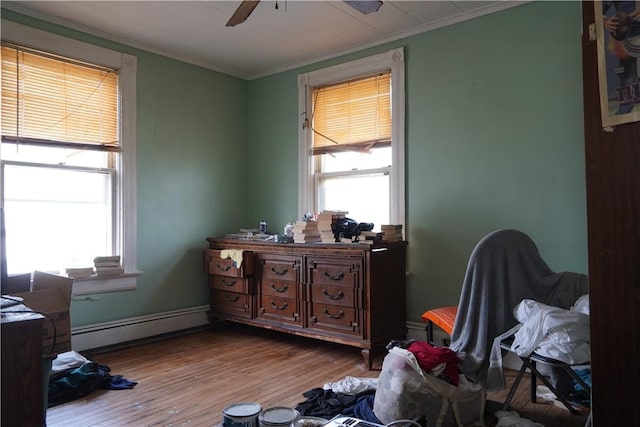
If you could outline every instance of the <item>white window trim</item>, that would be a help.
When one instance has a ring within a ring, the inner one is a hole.
[[[133,289],[137,288],[137,278],[142,272],[137,269],[137,252],[136,241],[137,237],[136,154],[136,86],[137,58],[133,56],[19,24],[2,18],[1,25],[2,40],[71,58],[119,70],[119,85],[120,93],[122,162],[121,172],[118,176],[118,186],[122,191],[117,198],[119,220],[122,230],[122,241],[117,243],[121,250],[121,261],[126,274],[113,278],[94,278],[74,280],[73,295],[91,294]]]
[[[390,221],[395,224],[405,224],[405,85],[404,49],[398,48],[383,53],[318,70],[298,75],[298,108],[299,112],[298,137],[298,163],[299,168],[298,207],[300,217],[315,205],[314,195],[313,164],[313,159],[311,155],[312,133],[310,127],[305,127],[305,118],[312,119],[306,112],[312,112],[312,88],[319,85],[324,85],[343,81],[390,69],[392,73],[392,165],[390,177]]]

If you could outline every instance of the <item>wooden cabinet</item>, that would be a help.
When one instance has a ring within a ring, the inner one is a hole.
[[[34,312],[24,305],[17,305],[2,310],[1,335],[2,348],[1,355],[2,370],[1,405],[1,425],[5,427],[16,426],[45,426],[45,409],[43,381],[42,333],[44,320],[43,316]]]
[[[370,370],[373,356],[370,352],[383,348],[391,340],[405,339],[406,333],[406,241],[373,245],[351,244],[310,244],[272,243],[235,239],[208,238],[209,249],[205,251],[205,269],[208,273],[211,296],[210,321],[228,320],[313,338],[360,347],[366,365]],[[236,261],[221,257],[234,254]]]

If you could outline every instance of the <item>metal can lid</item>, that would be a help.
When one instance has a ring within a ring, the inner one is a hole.
[[[240,417],[253,416],[259,414],[262,408],[260,404],[251,402],[246,403],[238,403],[227,406],[223,411],[224,414],[233,417]]]
[[[260,421],[266,424],[273,424],[277,425],[286,424],[290,424],[298,418],[299,414],[297,410],[291,408],[283,407],[272,407],[262,412],[259,417]]]

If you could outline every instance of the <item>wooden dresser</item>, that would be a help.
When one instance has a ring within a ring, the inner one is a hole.
[[[406,242],[383,243],[375,245],[353,244],[309,244],[277,243],[236,239],[208,238],[209,246],[204,255],[211,297],[210,319],[212,323],[221,320],[227,320],[323,340],[359,347],[366,366],[371,369],[374,351],[385,347],[389,341],[406,338]]]

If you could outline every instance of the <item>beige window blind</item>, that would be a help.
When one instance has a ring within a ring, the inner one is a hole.
[[[326,86],[314,88],[312,92],[313,100],[313,154],[323,154],[341,151],[365,151],[372,148],[391,144],[392,121],[391,116],[391,72]]]
[[[62,146],[75,148],[108,151],[119,151],[118,124],[118,76],[115,70],[101,68],[50,55],[16,46],[4,44],[2,48],[2,141],[49,146]]]

